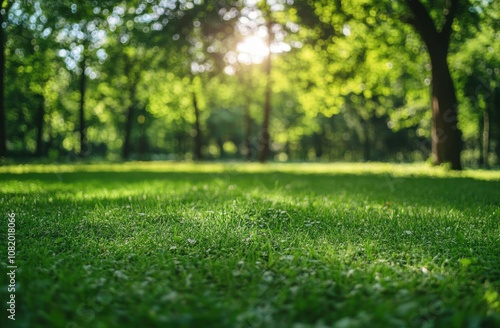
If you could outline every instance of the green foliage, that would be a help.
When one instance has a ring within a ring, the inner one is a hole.
[[[119,1],[103,0],[78,3],[56,0],[52,1],[33,1],[32,7],[21,1],[4,1],[6,45],[6,80],[5,101],[9,152],[14,156],[34,154],[37,148],[38,108],[44,106],[42,147],[63,161],[78,149],[79,78],[84,74],[87,81],[85,99],[88,138],[92,148],[91,155],[116,158],[124,146],[126,126],[130,126],[131,152],[136,155],[142,150],[166,158],[190,157],[194,123],[193,92],[197,99],[200,111],[200,128],[206,135],[203,146],[206,151],[229,141],[241,149],[245,132],[245,109],[250,108],[251,137],[255,145],[263,115],[265,77],[263,64],[255,62],[250,65],[239,57],[238,45],[251,35],[266,38],[266,21],[272,22],[273,46],[271,75],[273,96],[270,130],[273,155],[291,159],[371,159],[365,151],[372,147],[377,159],[403,160],[426,159],[431,128],[429,92],[431,82],[431,65],[422,40],[408,23],[412,18],[404,1],[317,1],[305,0],[268,2],[222,1]],[[491,107],[491,151],[500,149],[500,115],[495,111],[498,91],[498,52],[495,32],[498,28],[498,4],[486,1],[464,1],[453,26],[449,60],[459,99],[459,121],[467,151],[475,154],[480,146],[484,113]],[[422,1],[440,31],[443,24],[445,2]]]

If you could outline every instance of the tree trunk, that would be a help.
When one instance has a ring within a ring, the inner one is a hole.
[[[122,152],[122,156],[124,160],[129,160],[130,156],[130,153],[131,149],[130,144],[134,114],[134,109],[135,103],[131,103],[127,109],[126,119],[125,126],[125,131],[123,147]]]
[[[244,90],[244,108],[243,106],[244,114],[244,121],[243,123],[245,132],[244,133],[244,143],[243,155],[245,159],[249,161],[252,159],[253,155],[251,140],[252,126],[252,121],[250,109],[251,108],[253,92],[252,71],[253,66],[250,64],[246,70],[243,64],[241,74],[238,74],[241,85]]]
[[[495,147],[491,149],[495,154],[497,159],[495,164],[500,164],[500,94],[498,91],[500,90],[500,86],[496,86],[492,91],[490,101],[491,99],[490,106],[490,128],[491,128],[489,136],[490,140],[494,140]]]
[[[367,162],[371,160],[371,152],[370,131],[370,123],[371,125],[370,119],[367,120],[363,120],[363,132],[364,136],[363,143],[363,159],[366,163]]]
[[[7,152],[6,145],[6,116],[4,104],[5,88],[4,80],[5,78],[5,50],[6,38],[4,28],[4,21],[7,14],[7,8],[4,14],[0,14],[0,158],[6,156]]]
[[[447,61],[447,51],[444,49],[437,49],[429,53],[431,54],[432,75],[432,145],[433,161],[435,165],[439,165],[443,163],[450,163],[453,170],[462,170],[460,156],[462,146],[461,133],[458,128],[457,113],[458,102],[456,97],[454,85],[449,69]]]
[[[137,61],[135,56],[131,57],[124,52],[123,51],[124,69],[124,74],[127,78],[128,94],[125,94],[131,102],[126,111],[126,116],[123,147],[122,150],[122,158],[125,160],[129,160],[132,148],[131,146],[132,132],[134,124],[134,119],[136,116],[136,112],[139,108],[139,102],[137,99],[137,87],[140,81],[142,71],[140,65]],[[141,127],[141,137],[145,140],[145,144],[147,144],[147,139],[145,135],[145,131],[144,120],[140,120],[139,123]],[[145,119],[145,115],[139,115],[138,118]]]
[[[244,83],[245,91],[244,119],[245,123],[245,136],[244,142],[246,150],[245,156],[246,160],[250,161],[253,155],[252,150],[251,138],[252,128],[252,120],[250,110],[252,99],[252,89],[253,85],[252,80],[252,66],[250,66],[248,70],[249,74],[248,75],[248,84]]]
[[[324,152],[322,143],[324,135],[324,134],[323,130],[321,133],[314,133],[312,136],[313,148],[314,146],[315,152],[316,160],[321,160],[322,157]]]
[[[183,144],[185,139],[183,134],[180,132],[176,132],[175,134],[175,138],[176,142],[174,145],[174,149],[176,157],[179,158],[183,158],[185,154],[184,153],[184,146]]]
[[[421,37],[427,47],[431,62],[432,68],[432,94],[431,98],[432,116],[432,143],[433,163],[437,165],[445,163],[450,163],[453,170],[462,170],[460,155],[462,147],[461,133],[457,124],[457,114],[458,104],[455,92],[455,87],[449,69],[447,58],[453,21],[459,6],[459,0],[451,0],[448,7],[445,12],[445,21],[440,32],[437,31],[435,24],[424,5],[418,0],[406,0],[407,5],[413,15],[413,19],[409,21],[414,27]]]
[[[198,104],[195,91],[192,94],[192,100],[195,116],[195,122],[194,126],[195,130],[194,143],[194,159],[197,160],[202,160],[202,138],[200,120],[200,116]]]
[[[290,142],[288,139],[285,144],[284,151],[287,156],[288,161],[289,160],[292,160],[292,156],[291,151]]]
[[[482,113],[482,117],[479,118],[478,123],[478,128],[479,132],[478,141],[480,152],[479,151],[478,162],[477,160],[479,168],[484,166],[484,158],[483,154],[484,148],[484,137],[483,139],[484,133],[484,113]]]
[[[245,138],[244,142],[245,146],[245,159],[249,161],[252,160],[253,155],[251,139],[252,127],[252,119],[250,113],[250,104],[248,100],[247,101],[244,108],[245,124]]]
[[[219,159],[224,159],[226,156],[223,146],[224,144],[224,140],[223,142],[222,138],[217,138],[216,142],[218,147],[219,147],[220,154],[219,155]]]
[[[490,110],[493,109],[494,104],[493,100],[494,100],[492,95],[490,103],[483,112],[482,129],[482,133],[480,137],[482,146],[481,156],[482,160],[481,161],[484,167],[489,168],[489,161],[490,139]]]
[[[268,37],[268,45],[269,53],[266,59],[265,64],[266,81],[265,96],[264,111],[264,115],[260,140],[259,161],[263,163],[267,161],[269,150],[269,141],[270,137],[269,132],[269,125],[271,110],[272,81],[271,78],[271,56],[272,32],[272,23],[269,21],[267,25]]]
[[[138,149],[139,157],[140,160],[146,160],[146,154],[149,150],[149,145],[147,136],[146,131],[146,126],[145,121],[141,123],[140,124],[140,130],[139,145]],[[141,114],[145,116],[145,108],[140,109],[144,114]]]
[[[125,74],[127,78],[129,85],[129,92],[128,96],[131,103],[127,109],[124,140],[122,152],[122,156],[124,160],[128,160],[130,156],[131,146],[130,146],[132,130],[134,116],[134,111],[136,104],[136,89],[137,81],[131,75],[131,60],[125,55],[125,62],[126,60],[125,69]]]
[[[45,100],[43,95],[39,95],[37,98],[39,101],[36,122],[37,133],[36,138],[36,150],[35,152],[36,156],[43,156],[45,151],[43,143],[43,129],[44,125],[45,107]]]
[[[79,152],[80,157],[85,157],[87,149],[86,145],[86,141],[85,128],[86,130],[84,113],[85,103],[86,82],[85,71],[86,66],[85,61],[85,55],[81,62],[81,71],[79,87],[80,96],[79,113],[79,126],[80,148],[80,154]]]

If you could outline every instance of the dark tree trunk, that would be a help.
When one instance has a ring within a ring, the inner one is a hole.
[[[226,156],[223,146],[224,142],[221,138],[217,138],[216,142],[220,152],[219,157],[220,159],[224,159]]]
[[[193,109],[194,107],[195,120],[194,129],[195,127],[194,146],[194,159],[197,160],[202,160],[202,137],[200,120],[200,116],[198,104],[195,92],[193,92],[192,97]]]
[[[374,114],[370,113],[367,120],[360,116],[362,131],[363,129],[363,135],[359,135],[361,140],[363,148],[363,161],[368,162],[372,160],[373,153],[372,149],[376,142],[375,143],[373,131],[373,126],[375,118]]]
[[[122,158],[125,160],[129,160],[132,148],[131,146],[132,132],[136,115],[136,111],[138,110],[139,103],[137,99],[137,87],[140,81],[141,75],[141,68],[138,64],[135,57],[130,57],[124,53],[124,74],[127,78],[128,88],[128,94],[126,94],[131,103],[130,104],[126,111],[126,116],[123,147],[122,150]],[[145,132],[144,121],[138,123],[141,125],[141,133]],[[143,139],[146,139],[145,134]]]
[[[268,45],[269,53],[266,59],[265,64],[266,83],[265,92],[264,114],[260,139],[260,144],[259,155],[258,160],[262,163],[266,162],[268,157],[270,136],[269,131],[269,125],[271,110],[272,81],[271,78],[271,57],[272,31],[272,23],[268,22],[267,26],[268,36]]]
[[[252,160],[253,156],[252,145],[251,141],[252,125],[252,119],[250,113],[250,104],[248,99],[247,101],[244,108],[245,124],[245,138],[244,142],[245,146],[245,159],[249,161]]]
[[[124,160],[128,160],[130,158],[131,146],[131,138],[132,130],[134,115],[134,111],[136,103],[136,85],[137,83],[135,79],[131,78],[131,62],[129,58],[125,55],[125,72],[124,72],[128,79],[129,87],[129,92],[128,96],[131,103],[127,109],[125,127],[124,144],[123,142],[122,156]]]
[[[491,94],[490,121],[490,140],[493,140],[492,149],[491,149],[495,154],[497,159],[495,163],[500,164],[500,94],[498,91],[500,90],[500,86],[498,86],[493,89]],[[493,144],[496,146],[493,149]]]
[[[478,121],[479,131],[478,142],[480,151],[478,159],[478,165],[479,167],[483,167],[484,165],[484,158],[483,154],[484,148],[484,138],[483,140],[484,132],[484,112],[482,116]]]
[[[125,126],[125,131],[123,147],[122,152],[122,156],[124,160],[128,160],[130,157],[131,148],[130,144],[134,114],[134,108],[135,104],[133,102],[127,109],[126,119]]]
[[[462,146],[461,133],[457,125],[457,110],[458,104],[453,83],[447,62],[447,51],[444,49],[437,49],[431,53],[432,77],[432,120],[433,124],[432,133],[432,149],[434,164],[451,163],[452,170],[461,170],[461,164],[460,155]]]
[[[291,151],[290,143],[287,139],[287,142],[285,144],[284,151],[287,156],[287,158],[288,160],[292,160],[292,156]]]
[[[419,0],[405,0],[408,6],[413,15],[413,19],[409,21],[415,28],[423,40],[427,47],[431,62],[432,68],[432,143],[433,163],[437,165],[444,163],[450,163],[453,170],[461,170],[461,153],[462,145],[461,134],[457,124],[457,114],[458,104],[456,96],[454,84],[450,73],[447,58],[450,40],[450,36],[452,31],[451,26],[458,8],[459,0],[451,0],[450,5],[446,12],[445,19],[442,29],[438,32],[434,23],[427,10]]]
[[[22,109],[23,108],[18,108],[17,111],[18,117],[18,121],[21,122],[28,122],[28,120],[25,113]],[[26,148],[27,150],[27,138],[22,138],[21,141],[23,151],[27,153]]]
[[[37,97],[39,102],[36,120],[36,127],[37,131],[36,140],[36,150],[35,152],[36,156],[43,156],[45,151],[43,141],[44,115],[45,117],[45,101],[44,96],[40,95]]]
[[[320,132],[322,133],[314,133],[312,137],[313,144],[315,151],[316,160],[321,160],[322,157],[324,152],[323,147],[323,142],[324,132]]]
[[[244,117],[245,134],[244,136],[245,152],[245,156],[246,160],[251,160],[253,156],[251,140],[252,126],[252,120],[250,110],[252,99],[252,91],[253,87],[252,78],[252,66],[250,66],[248,70],[248,82],[243,84],[245,91]]]
[[[146,131],[146,123],[145,125],[144,122],[142,122],[140,128],[139,146],[138,148],[139,156],[140,160],[146,160],[146,154],[149,150],[149,145],[147,136]],[[145,109],[141,109],[141,111],[145,111]]]
[[[252,95],[253,88],[252,77],[252,65],[249,65],[247,70],[243,65],[242,73],[238,75],[242,87],[244,91],[244,108],[243,106],[244,114],[244,123],[243,121],[244,128],[244,144],[243,155],[245,159],[249,161],[252,159],[253,155],[251,140],[252,126],[253,121],[252,120],[250,110],[252,102]]]
[[[489,160],[490,138],[490,108],[487,107],[485,111],[483,112],[482,137],[482,150],[482,158],[483,164],[485,167],[489,167]]]
[[[6,156],[7,152],[6,145],[6,116],[4,104],[5,88],[4,80],[5,78],[5,51],[6,37],[3,25],[7,14],[8,9],[5,9],[5,14],[0,14],[0,158]]]
[[[183,144],[185,139],[182,133],[180,132],[176,132],[175,134],[175,138],[176,142],[174,145],[175,150],[174,150],[176,155],[178,158],[182,158],[184,155],[184,148]]]
[[[85,74],[85,70],[86,66],[85,61],[85,57],[82,58],[81,65],[81,71],[79,83],[80,100],[79,109],[79,126],[80,148],[80,154],[79,152],[80,157],[85,157],[87,149],[86,141],[86,137],[85,133],[86,133],[85,117],[84,113],[85,105],[86,79]]]
[[[371,160],[371,150],[370,133],[370,129],[369,125],[371,121],[367,120],[363,122],[363,131],[364,135],[363,144],[363,159],[366,163],[367,162]]]

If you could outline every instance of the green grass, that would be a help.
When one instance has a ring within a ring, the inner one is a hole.
[[[0,192],[2,256],[1,299],[4,305],[7,300],[7,219],[9,212],[16,215],[17,255],[16,325],[9,322],[4,308],[0,323],[18,327],[393,327],[500,327],[500,171],[468,171],[457,173],[415,165],[365,164],[277,164],[264,166],[253,164],[206,164],[130,163],[125,164],[48,166],[36,165],[0,167]]]

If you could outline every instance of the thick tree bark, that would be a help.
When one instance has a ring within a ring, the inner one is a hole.
[[[446,163],[450,163],[453,170],[462,170],[460,155],[462,147],[461,133],[457,124],[457,114],[458,104],[453,81],[449,69],[447,58],[453,21],[458,8],[458,4],[459,0],[451,0],[445,16],[445,22],[442,27],[441,31],[438,32],[434,23],[427,10],[419,0],[406,0],[408,7],[413,14],[413,18],[410,22],[420,35],[427,47],[431,62],[432,68],[432,94],[431,98],[432,114],[432,145],[433,161],[435,165]]]
[[[43,130],[44,126],[45,108],[45,99],[42,94],[37,97],[39,103],[38,108],[36,120],[36,127],[37,131],[36,140],[36,148],[35,152],[36,156],[43,156],[45,151],[43,141]]]
[[[195,117],[195,122],[194,126],[195,130],[194,143],[194,159],[197,160],[202,160],[202,137],[200,120],[200,116],[198,104],[195,91],[192,94],[192,100]]]
[[[272,22],[268,22],[267,26],[268,36],[268,45],[269,53],[266,59],[265,64],[265,72],[267,81],[266,82],[265,93],[264,114],[260,139],[260,144],[259,155],[258,160],[262,163],[266,162],[268,157],[270,136],[269,131],[269,124],[271,112],[272,81],[271,76],[271,57],[272,31]]]
[[[85,70],[86,67],[85,62],[85,57],[82,58],[81,65],[81,71],[79,83],[80,100],[79,107],[79,126],[80,148],[80,154],[79,152],[80,157],[85,157],[87,149],[86,140],[86,135],[85,114],[84,116],[85,102],[86,83]]]
[[[433,124],[432,133],[432,149],[434,164],[451,163],[451,168],[455,170],[462,170],[460,157],[462,146],[461,133],[457,125],[457,110],[458,104],[453,83],[447,62],[447,54],[443,49],[439,49],[442,51],[436,51],[431,54],[432,76],[432,120]]]

